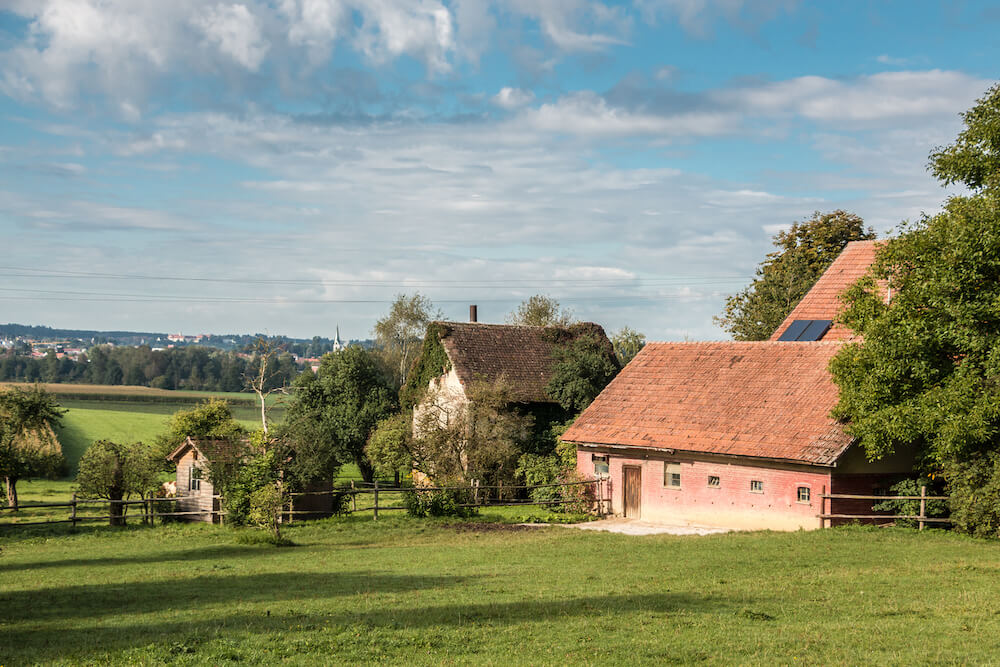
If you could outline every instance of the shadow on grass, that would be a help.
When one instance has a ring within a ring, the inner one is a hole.
[[[203,547],[130,556],[91,558],[69,558],[57,560],[26,562],[11,565],[0,560],[0,573],[9,572],[21,572],[57,568],[100,566],[104,567],[139,564],[217,560],[235,557],[267,558],[268,556],[281,554],[268,547],[249,545],[220,544]]]
[[[408,576],[365,572],[323,573],[297,572],[227,575],[224,568],[200,576],[174,577],[165,580],[47,587],[0,594],[0,609],[20,609],[18,620],[32,622],[79,617],[98,618],[106,615],[139,614],[181,610],[200,606],[331,598],[358,594],[393,593],[450,587],[468,583],[469,577]],[[177,570],[185,571],[182,564]]]
[[[580,598],[434,606],[393,606],[363,611],[343,611],[341,607],[333,613],[250,613],[212,614],[211,618],[83,628],[44,628],[33,622],[30,629],[7,628],[8,643],[38,661],[70,655],[77,657],[142,647],[152,650],[166,650],[180,642],[192,642],[185,652],[197,652],[197,645],[212,637],[238,642],[250,635],[259,636],[274,633],[289,639],[285,633],[298,632],[337,633],[347,631],[356,636],[358,632],[379,630],[400,631],[439,628],[451,631],[465,627],[502,626],[536,622],[557,624],[573,617],[597,617],[639,613],[669,613],[733,614],[736,607],[726,598],[693,596],[688,594],[662,593],[658,594],[592,596]],[[312,586],[356,584],[374,581],[376,587],[394,592],[441,585],[435,578],[391,577],[354,574],[305,578]],[[269,588],[277,582],[264,578],[248,578],[247,584],[266,587],[263,594],[247,600],[251,601],[277,593],[280,600],[290,601],[302,597],[301,591],[290,592],[282,585]],[[328,597],[332,592],[313,589],[309,597]],[[278,575],[285,584],[300,575],[289,574]],[[113,610],[119,613],[133,610],[127,607]],[[458,580],[448,579],[446,583],[455,584]]]

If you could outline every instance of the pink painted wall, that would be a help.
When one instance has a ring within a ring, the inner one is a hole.
[[[745,529],[766,529],[787,530],[819,528],[820,494],[831,489],[831,476],[828,470],[803,466],[772,464],[751,465],[660,455],[654,452],[647,454],[625,454],[580,448],[578,452],[578,471],[589,478],[594,476],[593,454],[609,456],[609,482],[612,511],[617,515],[623,515],[622,467],[628,465],[639,466],[642,472],[641,520],[672,521]],[[681,472],[681,487],[677,489],[664,485],[664,463],[679,463]],[[811,498],[807,503],[799,502],[796,495],[799,487],[809,487]],[[751,480],[763,481],[763,493],[750,492]],[[719,488],[708,487],[708,476],[717,476],[721,479]]]

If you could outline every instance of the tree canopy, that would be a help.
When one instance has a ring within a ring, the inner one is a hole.
[[[777,233],[773,238],[773,244],[778,250],[767,255],[764,261],[758,266],[755,279],[746,289],[727,298],[723,313],[715,319],[716,323],[732,335],[734,339],[747,341],[768,339],[850,241],[875,239],[875,235],[871,228],[866,228],[861,217],[842,210],[836,210],[829,213],[815,212],[810,219],[793,223],[789,229]]]
[[[610,339],[619,364],[623,368],[627,365],[629,361],[637,355],[646,344],[646,336],[626,326],[611,335]]]
[[[952,145],[936,149],[930,156],[930,171],[946,185],[962,183],[974,190],[986,187],[1000,187],[1000,84],[996,84],[970,109],[963,114],[965,128]]]
[[[508,324],[512,324],[528,326],[569,326],[576,321],[571,310],[561,308],[559,302],[553,298],[543,295],[534,295],[524,301],[511,313],[506,318]]]
[[[378,346],[378,357],[386,371],[386,375],[396,389],[402,386],[411,367],[420,351],[424,334],[429,324],[436,319],[440,319],[441,315],[427,296],[416,293],[411,296],[397,294],[388,314],[376,322],[373,332]]]
[[[352,346],[341,352],[324,355],[317,373],[304,372],[295,383],[293,398],[287,409],[285,422],[279,436],[290,441],[296,454],[288,469],[302,476],[315,472],[315,477],[332,476],[339,464],[350,462],[357,464],[365,480],[372,480],[373,468],[364,451],[366,443],[379,421],[393,413],[398,407],[396,391],[371,353],[358,346]]]
[[[547,394],[565,409],[573,413],[578,413],[588,406],[617,374],[620,368],[613,351],[594,334],[582,334],[563,344],[556,347],[554,354],[555,359],[551,378],[546,387]]]
[[[101,498],[113,501],[127,500],[134,495],[142,497],[152,493],[158,485],[158,467],[153,460],[150,449],[141,443],[122,444],[100,439],[91,445],[80,459],[77,480],[79,491],[84,498]],[[124,506],[113,502],[109,507],[112,525],[124,525],[125,515]]]
[[[60,409],[54,397],[37,386],[30,389],[13,388],[0,392],[0,475],[5,478],[8,507],[18,507],[16,483],[21,478],[55,475],[65,465],[60,446],[52,429],[59,425],[65,411]]]
[[[950,486],[952,517],[957,526],[970,532],[997,536],[1000,528],[1000,277],[1000,168],[993,140],[1000,125],[1000,91],[995,88],[965,116],[967,126],[954,145],[932,153],[931,170],[946,183],[962,182],[980,191],[971,196],[949,198],[942,212],[902,226],[897,237],[889,240],[880,250],[870,274],[846,292],[843,322],[863,336],[862,341],[843,348],[830,367],[841,394],[835,414],[849,421],[847,427],[874,460],[902,450],[914,450],[925,473],[943,473]]]

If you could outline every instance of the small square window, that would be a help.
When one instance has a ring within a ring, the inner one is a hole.
[[[680,464],[674,463],[665,463],[664,472],[664,485],[671,488],[681,488],[681,469]]]
[[[708,480],[707,485],[710,488],[720,488],[721,484],[720,476],[708,476]]]
[[[759,480],[751,480],[750,485],[750,492],[755,493],[763,493],[764,489],[763,481]]]
[[[797,501],[801,503],[809,503],[811,499],[811,491],[810,487],[801,486],[797,488]]]
[[[594,468],[594,474],[598,476],[607,475],[609,474],[609,463],[607,455],[600,455],[594,454],[592,457]]]

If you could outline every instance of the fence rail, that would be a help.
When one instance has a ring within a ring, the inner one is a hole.
[[[549,490],[574,487],[594,487],[593,499],[596,510],[601,517],[610,512],[611,497],[605,497],[606,484],[603,479],[538,485],[481,485],[476,482],[468,486],[412,487],[386,486],[377,481],[363,486],[352,481],[350,487],[334,488],[330,490],[290,493],[288,506],[282,512],[282,521],[293,522],[298,518],[331,516],[331,510],[295,509],[296,500],[317,496],[340,495],[349,497],[349,508],[341,508],[340,512],[346,514],[371,512],[374,520],[378,520],[380,512],[405,511],[410,507],[399,503],[399,493],[432,493],[446,491],[463,491],[468,493],[473,502],[458,503],[458,507],[482,509],[497,507],[539,506],[547,507],[577,503],[581,498],[535,499],[530,497],[530,492],[539,489]],[[79,499],[74,493],[72,501],[65,502],[21,503],[17,508],[0,507],[0,517],[5,512],[29,512],[34,509],[68,508],[71,512],[68,518],[52,518],[40,521],[24,521],[0,522],[0,529],[68,523],[74,525],[84,522],[126,520],[129,507],[141,507],[139,517],[143,522],[154,526],[156,518],[208,517],[211,521],[225,516],[225,511],[213,509],[161,512],[157,510],[156,503],[174,503],[193,496],[180,496],[172,498],[151,498],[136,500]],[[107,515],[80,514],[79,510],[90,507],[103,507],[108,509]],[[371,505],[358,507],[358,497],[371,497]],[[528,491],[529,498],[514,498],[504,495]],[[123,510],[120,515],[111,511],[115,505]],[[211,501],[222,500],[220,495],[212,495]]]
[[[832,525],[832,519],[861,520],[917,520],[919,530],[923,530],[928,523],[951,523],[951,518],[933,517],[927,516],[927,501],[949,500],[949,496],[928,496],[924,485],[920,495],[895,496],[879,495],[837,494],[823,492],[820,496],[821,500],[821,511],[818,517],[820,521],[820,528],[825,528],[828,522]],[[866,514],[834,513],[832,500],[862,500],[876,502],[881,502],[889,500],[903,500],[920,501],[919,515]],[[826,511],[829,505],[830,511]]]

